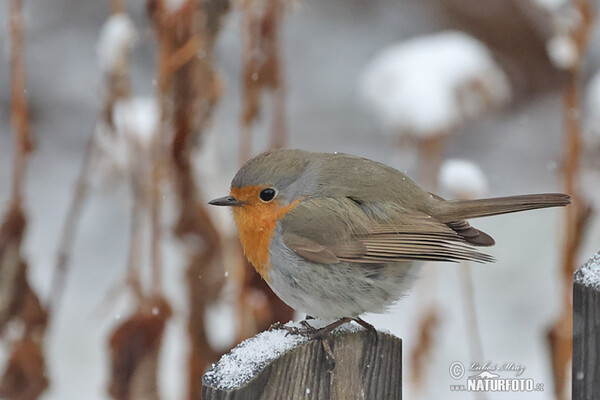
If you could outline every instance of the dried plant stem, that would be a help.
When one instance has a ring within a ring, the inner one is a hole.
[[[424,312],[421,317],[418,326],[417,342],[410,355],[413,361],[413,371],[410,378],[415,389],[420,391],[423,387],[423,381],[425,376],[426,358],[430,355],[435,344],[434,331],[440,323],[440,318],[437,301],[435,297],[437,281],[437,269],[435,265],[425,265],[430,268],[430,272],[420,289],[422,295],[428,295],[422,303]],[[419,170],[420,184],[428,191],[435,192],[437,188],[439,171],[447,143],[447,134],[443,132],[436,132],[429,136],[417,139],[417,146],[419,153]]]
[[[238,163],[240,166],[250,159],[252,155],[252,130],[251,126],[243,124],[240,129],[239,148],[239,159]]]
[[[94,164],[97,160],[96,153],[96,142],[99,129],[114,129],[112,112],[114,105],[118,100],[130,97],[131,93],[131,82],[128,66],[121,70],[112,71],[104,77],[105,92],[103,99],[103,104],[98,119],[95,123],[87,143],[83,162],[77,178],[60,236],[56,262],[52,278],[49,304],[49,308],[55,310],[60,306],[69,269],[69,264],[80,219],[89,191],[89,183]],[[123,0],[110,0],[112,14],[127,12]]]
[[[0,378],[0,397],[4,399],[37,400],[47,388],[48,380],[43,348],[48,318],[48,313],[31,287],[28,278],[28,267],[22,252],[23,238],[27,222],[23,209],[24,189],[28,157],[33,148],[29,127],[26,88],[24,41],[24,26],[21,0],[11,0],[9,13],[10,35],[11,94],[12,98],[11,119],[14,136],[14,164],[11,202],[0,229],[0,279],[5,287],[0,295],[1,299],[0,331],[3,331],[9,321],[18,321],[21,327],[20,338],[11,344],[10,356]],[[7,308],[6,301],[10,304]]]
[[[242,19],[243,41],[242,55],[243,107],[240,124],[239,163],[244,164],[252,155],[252,146],[253,126],[259,116],[264,93],[268,92],[272,112],[269,144],[269,148],[284,148],[287,143],[286,110],[286,97],[281,52],[281,28],[285,4],[284,0],[251,0],[244,3]],[[293,318],[295,311],[280,300],[244,258],[239,264],[242,268],[240,275],[242,278],[240,292],[238,298],[237,337],[239,341],[266,329],[275,322],[284,322]]]
[[[557,321],[549,330],[547,334],[552,360],[555,393],[558,399],[568,399],[567,377],[570,361],[572,357],[572,323],[573,319],[572,300],[572,279],[577,263],[577,255],[583,236],[583,232],[591,210],[586,204],[579,187],[579,165],[581,154],[581,103],[580,98],[581,68],[583,59],[594,20],[591,0],[576,0],[572,3],[581,17],[581,21],[571,34],[571,38],[576,42],[579,57],[576,63],[569,71],[569,78],[564,92],[563,101],[565,124],[565,142],[563,159],[565,191],[572,196],[572,206],[565,208],[565,224],[562,254],[563,306],[563,310]]]
[[[479,326],[476,311],[476,303],[474,299],[474,291],[471,267],[467,261],[459,265],[462,284],[463,297],[465,310],[465,319],[467,330],[467,334],[472,361],[484,362],[483,353],[483,348]]]
[[[418,334],[416,343],[411,353],[412,366],[409,378],[411,383],[416,391],[422,390],[426,371],[426,361],[434,346],[434,337],[435,331],[440,322],[440,315],[436,304],[432,302],[424,311],[418,325]]]
[[[11,69],[11,89],[12,107],[11,122],[13,127],[15,148],[14,155],[13,175],[12,186],[12,204],[20,204],[23,197],[24,182],[27,166],[27,157],[33,148],[33,142],[30,133],[28,118],[28,111],[26,95],[26,74],[24,54],[24,25],[22,13],[22,0],[10,0],[10,31],[11,55],[10,59]]]
[[[165,26],[167,17],[163,0],[156,0],[156,7],[158,42],[157,67],[158,97],[161,115],[159,132],[155,135],[152,143],[151,156],[152,161],[150,195],[151,246],[152,291],[156,294],[161,291],[162,261],[162,205],[161,182],[165,174],[167,132],[170,132],[169,119],[169,103],[167,97],[171,80],[171,73],[169,69],[169,57],[172,52],[172,46],[167,36]]]
[[[125,12],[126,10],[123,0],[110,0],[111,9],[111,13],[113,14],[117,14]]]
[[[464,262],[459,266],[461,279],[465,313],[466,335],[468,340],[469,350],[471,358],[470,362],[478,362],[485,363],[481,333],[477,317],[471,266],[468,262]],[[484,400],[488,398],[486,392],[476,392],[475,397],[480,400]]]
[[[427,190],[432,192],[436,190],[439,172],[443,159],[445,150],[448,142],[446,134],[442,132],[418,139],[417,144],[419,155],[419,180],[422,186]]]
[[[198,185],[193,170],[191,158],[198,138],[203,132],[220,95],[220,88],[212,60],[213,46],[220,24],[221,17],[227,12],[230,3],[226,0],[210,0],[200,3],[189,0],[178,10],[170,14],[166,13],[163,2],[159,0],[155,5],[155,19],[159,45],[157,69],[162,120],[163,139],[156,146],[165,174],[168,166],[173,183],[175,197],[179,207],[174,233],[187,249],[188,257],[187,277],[190,306],[188,328],[191,344],[189,360],[189,399],[199,399],[201,395],[201,377],[207,365],[215,361],[219,354],[208,343],[205,322],[205,314],[207,306],[216,299],[224,280],[224,275],[220,259],[221,246],[220,237],[211,220],[201,199],[202,187]]]
[[[547,337],[551,351],[555,393],[558,399],[566,399],[567,386],[567,376],[572,355],[572,323],[573,319],[572,298],[572,279],[577,263],[577,255],[583,236],[584,228],[591,212],[581,194],[579,186],[579,163],[581,152],[581,124],[580,117],[581,109],[579,88],[580,82],[580,74],[579,69],[574,69],[569,73],[570,78],[563,97],[565,125],[564,169],[565,191],[572,196],[572,204],[564,210],[565,214],[565,224],[562,255],[563,309],[558,319],[548,332]]]
[[[94,128],[88,140],[82,166],[79,173],[67,212],[64,224],[61,230],[58,249],[57,259],[54,269],[51,283],[50,300],[48,306],[50,310],[55,310],[59,307],[63,296],[68,267],[78,225],[87,196],[89,188],[88,184],[90,173],[94,160],[94,144],[95,138],[94,133],[96,128]]]
[[[283,19],[284,0],[252,0],[244,3],[242,20],[243,40],[242,57],[243,69],[242,73],[243,83],[243,108],[240,124],[240,146],[239,159],[241,165],[250,158],[252,153],[252,129],[261,109],[261,94],[268,89],[271,93],[272,110],[271,130],[269,144],[270,148],[283,148],[287,142],[285,88],[283,80],[283,71],[280,47],[281,23]]]
[[[154,144],[154,165],[152,169],[151,188],[151,205],[150,209],[151,229],[151,246],[152,294],[160,294],[162,285],[162,261],[163,257],[162,252],[162,195],[160,190],[162,177],[164,176],[164,156],[161,151],[163,147],[158,144]],[[159,142],[160,138],[154,141]]]
[[[563,276],[565,284],[570,282],[576,266],[576,255],[578,244],[576,241],[577,235],[576,231],[578,214],[583,204],[580,192],[579,183],[579,163],[581,151],[581,127],[580,114],[581,110],[579,89],[580,79],[580,74],[579,70],[570,71],[570,79],[564,95],[565,125],[564,167],[565,191],[571,195],[573,204],[565,209],[565,237],[563,251]],[[571,296],[570,285],[566,285],[564,292],[565,300],[569,303]]]
[[[271,135],[269,147],[273,149],[283,148],[287,146],[288,139],[286,119],[286,93],[283,81],[278,88],[273,91],[272,99],[273,105],[273,113],[271,131]]]
[[[141,171],[137,171],[134,167],[129,167],[130,177],[130,185],[132,189],[131,219],[130,232],[130,239],[128,252],[127,269],[127,285],[133,292],[135,300],[139,302],[144,298],[144,293],[140,276],[140,272],[143,247],[143,238],[144,206],[147,202],[145,196],[146,190],[146,185],[139,185],[137,182],[140,176],[147,176]],[[160,287],[160,282],[153,282],[154,294],[158,294]]]

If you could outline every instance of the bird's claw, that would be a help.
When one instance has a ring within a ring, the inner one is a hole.
[[[268,331],[278,330],[284,328],[284,327],[280,322],[276,322],[272,324],[271,325],[268,329]]]

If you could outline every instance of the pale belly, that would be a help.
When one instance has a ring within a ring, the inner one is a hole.
[[[270,247],[272,268],[268,270],[269,286],[287,304],[296,310],[321,319],[336,319],[344,317],[354,317],[367,312],[379,313],[384,311],[396,301],[407,294],[413,286],[420,269],[421,262],[407,262],[384,264],[359,264],[342,262],[337,264],[315,264],[299,256],[284,246],[280,235],[275,235]]]

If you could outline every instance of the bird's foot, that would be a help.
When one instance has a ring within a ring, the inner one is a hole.
[[[300,321],[301,327],[293,326],[286,326],[279,323],[276,323],[271,326],[269,330],[279,329],[283,329],[287,331],[286,336],[291,335],[301,335],[311,340],[320,340],[322,344],[329,370],[332,371],[335,367],[335,359],[330,345],[326,337],[333,331],[344,324],[354,321],[367,330],[374,332],[377,332],[374,326],[358,317],[352,318],[347,317],[337,320],[330,324],[320,328],[316,328],[310,325],[307,320],[315,318],[307,317],[307,319]]]
[[[268,331],[278,330],[283,329],[286,327],[280,323],[282,322],[276,321],[278,322],[273,323],[268,329]]]
[[[323,338],[339,327],[349,322],[354,321],[367,330],[374,332],[376,332],[376,328],[371,324],[358,317],[351,318],[347,317],[337,320],[330,324],[320,328],[315,328],[309,324],[308,320],[315,318],[307,316],[307,319],[300,321],[302,327],[292,326],[286,326],[279,323],[272,324],[269,330],[280,329],[285,329],[288,335],[292,334],[304,336],[312,340]]]
[[[371,324],[366,321],[365,321],[359,317],[354,317],[353,320],[367,330],[373,332],[377,332],[376,328]]]

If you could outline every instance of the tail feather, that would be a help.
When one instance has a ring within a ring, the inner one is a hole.
[[[461,221],[466,219],[483,217],[542,208],[565,206],[571,203],[569,195],[558,193],[549,193],[545,194],[521,195],[486,199],[470,200],[452,200],[440,201],[435,208],[435,216],[443,222]]]

